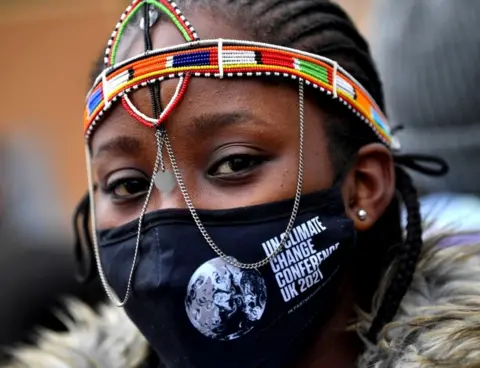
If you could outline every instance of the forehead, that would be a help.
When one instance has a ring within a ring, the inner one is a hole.
[[[218,107],[223,106],[217,102],[220,97],[231,102],[236,101],[244,108],[249,105],[245,97],[256,90],[257,94],[263,92],[260,84],[247,81],[231,81],[199,80],[193,78],[189,84],[185,101],[183,108],[187,104],[195,104],[195,109],[199,114],[219,111]],[[189,7],[189,9],[182,9],[195,28],[202,39],[219,38],[241,39],[248,40],[248,35],[222,17],[214,17],[209,10],[199,7]],[[108,135],[114,134],[120,130],[132,131],[132,122],[136,133],[141,135],[151,130],[134,121],[120,106],[115,106],[106,116],[92,136],[93,142],[99,141],[95,138],[99,135],[104,138]],[[151,27],[150,33],[153,49],[157,49],[185,43],[184,39],[174,24],[161,14],[159,21]],[[144,31],[138,26],[139,22],[132,22],[131,27],[124,40],[120,42],[117,58],[118,62],[145,52]],[[148,88],[143,88],[131,94],[131,98],[135,106],[141,111],[151,117],[152,105]],[[163,107],[169,101],[164,99],[172,96],[178,82],[178,79],[161,82]],[[174,115],[183,115],[184,108],[175,110]],[[115,122],[116,128],[110,126]]]
[[[219,120],[230,121],[241,113],[242,119],[235,119],[237,123],[246,121],[257,122],[248,128],[259,133],[269,129],[290,129],[289,124],[294,130],[298,119],[297,98],[297,91],[289,86],[282,84],[265,83],[257,79],[220,80],[216,79],[192,78],[188,85],[187,91],[180,103],[169,116],[167,123],[170,134],[177,136],[191,137],[193,139],[200,139],[208,134],[221,133],[217,129]],[[115,135],[134,135],[142,140],[151,139],[152,129],[145,127],[129,116],[122,106],[117,104],[101,123],[92,136],[92,145],[94,150]],[[237,27],[222,18],[216,19],[205,9],[200,8],[186,14],[202,39],[224,38],[248,40],[247,35]],[[185,43],[181,34],[171,22],[163,20],[151,28],[151,36],[154,49]],[[150,94],[148,88],[143,88],[131,94],[131,100],[136,107],[148,116],[152,116],[152,107]],[[145,49],[142,29],[138,28],[133,41],[123,54],[118,55],[120,60],[143,53]],[[174,94],[178,81],[178,79],[161,82],[161,98],[162,106],[166,105]],[[311,110],[316,109],[313,105],[306,108]]]
[[[174,142],[180,139],[189,144],[200,143],[214,135],[220,138],[232,134],[239,135],[246,134],[268,138],[274,134],[279,141],[287,138],[298,131],[298,118],[297,91],[289,86],[265,83],[255,79],[239,80],[217,80],[211,79],[193,78],[189,84],[186,94],[180,103],[173,111],[165,123],[170,136]],[[111,111],[92,136],[93,155],[103,145],[116,136],[124,135],[136,137],[141,143],[154,144],[152,128],[145,127],[128,115],[121,105],[116,105]],[[139,110],[151,115],[151,101],[148,89],[142,89],[133,94],[132,100]],[[317,107],[307,100],[305,106],[306,113],[316,129],[321,127],[321,115]],[[164,107],[176,87],[176,81],[172,80],[162,83],[162,104]]]

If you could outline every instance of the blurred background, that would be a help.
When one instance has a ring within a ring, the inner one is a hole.
[[[86,176],[84,160],[82,118],[89,73],[95,59],[101,51],[128,0],[86,0],[78,1],[56,0],[0,0],[0,68],[3,72],[0,102],[0,284],[0,346],[26,340],[33,326],[40,322],[54,324],[48,312],[60,295],[73,294],[93,303],[101,299],[98,285],[86,289],[77,285],[73,277],[73,238],[71,220],[74,207],[86,190]],[[431,60],[420,63],[419,75],[413,75],[411,67],[394,64],[404,56],[431,54],[441,60],[435,46],[448,47],[458,45],[454,38],[443,37],[437,42],[430,37],[443,34],[442,24],[461,24],[471,43],[446,54],[452,55],[455,62],[464,62],[460,68],[448,64],[439,72],[441,76],[454,74],[455,69],[466,70],[467,78],[453,76],[467,87],[469,79],[473,84],[472,91],[452,86],[461,101],[470,101],[474,109],[465,108],[465,115],[453,105],[436,101],[455,113],[465,123],[476,121],[478,103],[471,98],[479,93],[475,88],[480,72],[467,70],[468,64],[478,65],[479,47],[477,31],[469,31],[467,21],[477,26],[480,1],[465,2],[445,0],[337,0],[352,17],[361,31],[372,43],[386,87],[388,105],[397,124],[405,120],[434,121],[433,125],[442,125],[437,115],[402,116],[401,112],[416,111],[403,99],[393,97],[396,90],[404,96],[411,95],[410,90],[399,90],[397,79],[403,79],[408,88],[423,92],[431,86],[440,91],[443,87],[426,79]],[[478,146],[480,131],[470,126],[461,137],[451,130],[447,137],[451,149],[459,153],[458,146],[470,144],[467,155],[454,158],[460,162],[469,162],[472,167],[480,168]],[[447,181],[434,190],[453,191],[458,190]],[[431,14],[423,4],[434,3],[440,14]],[[451,4],[463,3],[463,14],[456,14]],[[441,110],[447,123],[456,120]],[[409,47],[410,42],[419,38],[423,43]],[[461,172],[451,176],[469,181]],[[448,16],[454,14],[462,20],[449,20]],[[415,147],[422,149],[427,138]],[[414,86],[415,81],[422,81],[422,85]],[[406,102],[396,106],[392,101]],[[433,29],[426,21],[435,22]],[[431,33],[422,28],[424,23]],[[466,203],[472,203],[472,198],[467,198]],[[416,141],[407,137],[407,143]],[[470,187],[461,191],[471,192]],[[450,102],[458,100],[447,97]]]

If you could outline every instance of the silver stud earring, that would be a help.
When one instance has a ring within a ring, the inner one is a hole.
[[[366,220],[368,215],[366,211],[363,209],[359,209],[357,212],[357,217],[361,222],[362,220],[362,222]]]

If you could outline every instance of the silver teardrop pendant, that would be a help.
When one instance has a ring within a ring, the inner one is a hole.
[[[159,170],[156,175],[155,178],[155,185],[158,190],[162,193],[164,194],[168,194],[172,192],[176,185],[177,184],[175,176],[171,171],[165,170],[166,171]]]

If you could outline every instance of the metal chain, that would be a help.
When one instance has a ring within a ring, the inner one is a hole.
[[[96,233],[96,226],[95,211],[93,199],[93,191],[90,158],[90,154],[88,151],[88,170],[91,208],[92,230],[92,237],[94,245],[94,250],[97,266],[102,284],[111,302],[117,307],[124,307],[130,297],[132,286],[132,282],[135,269],[135,265],[137,260],[141,236],[141,231],[143,222],[154,187],[155,177],[159,169],[161,158],[161,151],[162,133],[158,128],[155,133],[157,149],[157,154],[154,169],[145,201],[142,208],[138,223],[136,242],[134,254],[126,289],[125,296],[121,302],[108,282],[101,261],[99,253],[99,248]]]
[[[193,218],[195,223],[205,240],[214,252],[226,262],[234,266],[245,269],[257,269],[266,265],[283,250],[293,228],[298,212],[303,184],[304,152],[304,83],[303,79],[299,79],[299,160],[297,184],[294,202],[292,212],[283,237],[279,245],[271,255],[260,261],[253,263],[242,263],[224,253],[215,243],[211,238],[200,219],[188,192],[181,173],[177,164],[167,133],[164,137],[165,146],[167,150],[176,179],[187,206]]]
[[[163,124],[161,126],[157,128],[157,132],[160,131],[160,138],[157,138],[157,154],[159,155],[160,163],[160,169],[163,173],[164,172],[166,171],[163,154],[163,148],[165,139],[166,131]],[[156,174],[156,173],[157,172],[153,173]]]

